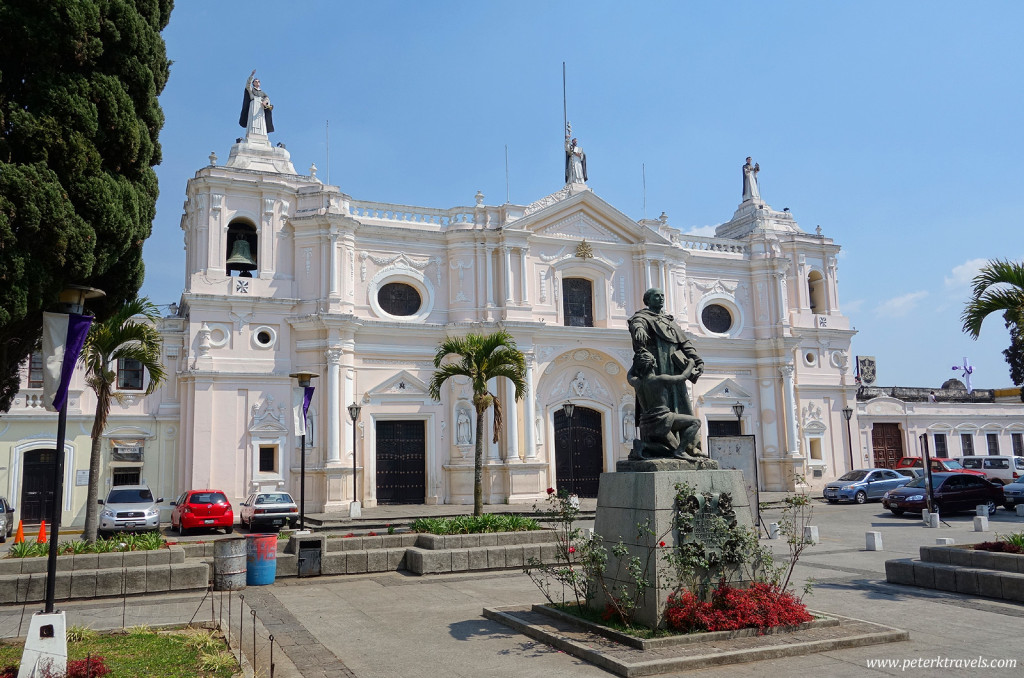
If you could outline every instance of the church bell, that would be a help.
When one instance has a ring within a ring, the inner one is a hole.
[[[249,242],[240,234],[233,244],[232,252],[226,263],[226,270],[229,272],[233,270],[239,270],[239,277],[251,277],[251,271],[256,270],[257,266],[255,259],[252,257]]]

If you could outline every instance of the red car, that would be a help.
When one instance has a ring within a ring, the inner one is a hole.
[[[953,472],[986,477],[983,472],[965,468],[959,461],[947,458],[933,458],[931,460],[931,469],[933,473]],[[924,468],[923,459],[920,457],[902,457],[896,465],[895,470],[906,468]]]
[[[227,534],[233,533],[234,516],[232,507],[225,494],[218,490],[205,489],[185,491],[176,501],[171,503],[172,508],[171,517],[171,530],[177,530],[179,535],[184,535],[189,529],[204,528],[223,528]]]

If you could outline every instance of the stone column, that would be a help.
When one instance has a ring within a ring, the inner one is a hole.
[[[485,271],[484,285],[486,289],[486,305],[489,309],[494,306],[492,262],[492,250],[484,243]]]
[[[643,269],[645,278],[645,283],[644,292],[652,287],[651,281],[650,262],[646,258],[642,260]]]
[[[342,350],[338,348],[330,348],[325,353],[328,365],[327,386],[327,411],[326,415],[327,429],[327,463],[340,461],[341,413],[340,402],[341,380],[341,364]]]
[[[330,272],[329,277],[329,295],[334,298],[338,293],[338,269],[339,265],[338,256],[338,234],[332,231],[329,236],[330,249],[328,259]]]
[[[505,459],[507,462],[514,463],[521,461],[519,454],[518,415],[518,404],[515,398],[515,388],[511,381],[507,379],[503,379],[505,386],[504,390],[505,396],[504,402],[505,406],[505,425],[507,433],[507,445]]]
[[[527,248],[520,248],[521,270],[521,303],[525,306],[528,302],[528,288],[527,265]]]
[[[487,447],[487,463],[500,461],[498,444],[492,442],[493,438],[493,408],[485,415],[485,422],[491,417],[491,426],[487,427],[485,432],[486,436],[485,442]],[[498,393],[497,384],[497,379],[492,379],[487,382],[489,393]]]
[[[537,457],[536,450],[535,409],[534,374],[535,356],[531,353],[526,355],[526,381],[527,391],[524,400],[524,417],[525,457],[526,461],[536,461]]]
[[[778,322],[783,324],[786,320],[787,313],[786,284],[786,273],[783,271],[777,271],[772,274],[775,279],[777,288],[778,308]]]
[[[793,457],[799,456],[799,447],[797,437],[797,429],[794,378],[794,365],[782,365],[779,370],[783,377],[784,400],[786,424],[787,446],[787,454]]]
[[[506,308],[514,304],[512,288],[511,256],[509,246],[502,246],[501,249],[503,257],[504,271],[505,301]]]

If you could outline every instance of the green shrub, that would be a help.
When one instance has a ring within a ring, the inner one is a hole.
[[[459,516],[443,518],[421,518],[414,521],[411,526],[412,532],[440,535],[469,534],[500,532],[527,531],[541,529],[539,523],[534,519],[516,514],[484,514],[480,516]]]

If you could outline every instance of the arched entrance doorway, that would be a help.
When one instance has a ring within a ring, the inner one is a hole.
[[[903,436],[898,423],[875,423],[872,428],[872,444],[874,460],[874,466],[880,468],[894,468],[899,459],[904,456],[903,445]]]
[[[603,469],[603,437],[601,412],[581,406],[575,406],[571,422],[562,408],[554,411],[554,426],[556,473],[556,486],[558,490],[564,490],[582,497],[597,497],[599,477]]]
[[[50,520],[53,508],[54,490],[54,465],[56,461],[56,451],[52,449],[31,450],[24,453],[23,460],[22,490],[21,497],[21,520],[28,524],[39,523],[43,520]]]

